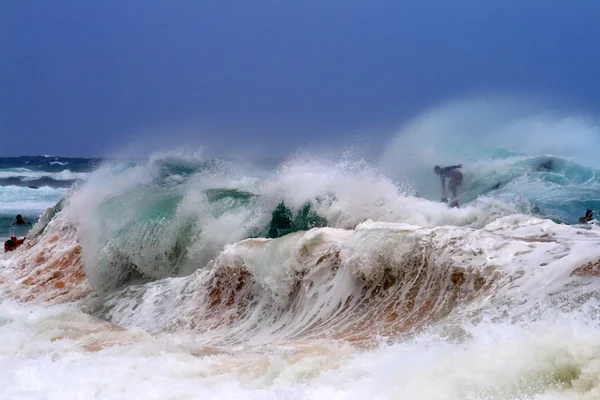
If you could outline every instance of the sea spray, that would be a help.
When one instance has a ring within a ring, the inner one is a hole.
[[[462,204],[483,195],[489,196],[511,203],[520,203],[549,217],[568,223],[574,223],[587,209],[600,210],[600,166],[595,150],[600,144],[600,123],[588,115],[534,99],[505,96],[490,96],[451,101],[418,115],[403,126],[386,149],[380,160],[381,168],[389,176],[397,180],[410,183],[421,196],[436,201],[442,197],[440,183],[433,172],[433,166],[463,164],[464,181],[460,197]]]
[[[172,153],[167,160],[154,156],[147,163],[120,165],[108,164],[95,172],[68,200],[69,205],[65,211],[77,227],[83,251],[87,276],[99,291],[109,290],[126,282],[131,273],[153,279],[187,275],[205,266],[226,244],[252,237],[277,237],[297,231],[326,226],[349,229],[367,219],[394,222],[404,222],[426,226],[445,224],[480,227],[500,216],[511,214],[517,210],[515,206],[488,198],[479,199],[459,210],[448,211],[445,205],[410,196],[367,163],[332,162],[307,159],[290,160],[267,174],[259,167],[255,177],[251,167],[242,168],[232,162],[198,161],[192,167],[189,159],[183,158],[181,167]]]
[[[599,313],[600,237],[596,227],[558,224],[546,218],[550,214],[561,215],[566,223],[575,217],[580,207],[596,209],[596,167],[564,154],[524,154],[499,149],[475,152],[465,164],[468,200],[454,210],[416,189],[420,182],[440,183],[430,170],[417,181],[400,179],[368,162],[300,157],[277,163],[256,165],[171,153],[134,161],[108,160],[39,220],[25,245],[0,259],[0,367],[6,372],[0,379],[1,398],[91,397],[108,398],[279,398],[562,399],[596,399],[599,394]],[[502,180],[497,189],[485,188]]]

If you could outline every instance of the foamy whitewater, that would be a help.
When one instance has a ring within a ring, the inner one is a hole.
[[[0,399],[600,399],[600,232],[595,224],[576,224],[587,208],[600,213],[600,169],[594,153],[600,137],[597,125],[588,119],[503,99],[453,103],[418,117],[402,129],[379,160],[326,159],[307,154],[283,160],[233,161],[179,153],[156,154],[143,161],[88,161],[95,170],[69,169],[69,159],[49,159],[55,169],[40,173],[23,165],[6,166],[0,174],[18,173],[22,182],[40,174],[56,180],[77,179],[72,188],[33,189],[15,185],[0,186],[2,210],[16,211],[15,198],[38,219],[23,246],[0,259]],[[432,166],[462,163],[465,181],[460,208],[451,209],[439,201],[441,188]]]

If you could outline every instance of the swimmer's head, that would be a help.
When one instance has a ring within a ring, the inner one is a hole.
[[[434,168],[434,172],[439,175],[441,172],[441,167],[439,166],[435,166]]]
[[[4,244],[4,251],[6,252],[11,251],[15,249],[15,245],[13,241],[11,240],[7,240]]]

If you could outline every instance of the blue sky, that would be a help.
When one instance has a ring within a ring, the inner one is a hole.
[[[75,155],[104,155],[130,145],[146,149],[204,145],[209,151],[222,154],[252,151],[275,155],[322,141],[342,142],[369,135],[374,143],[384,143],[392,129],[410,117],[442,101],[472,93],[495,91],[519,91],[570,97],[596,109],[600,99],[600,26],[600,1],[354,1],[270,0],[90,1],[5,1],[0,14],[0,135],[15,138],[0,148],[0,155],[40,154]]]

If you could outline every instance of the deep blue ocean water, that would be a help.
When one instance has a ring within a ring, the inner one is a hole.
[[[89,172],[100,163],[100,159],[54,157],[56,156],[25,156],[21,157],[0,157],[0,238],[5,238],[11,235],[24,236],[31,226],[11,226],[17,214],[23,215],[27,221],[34,223],[43,212],[63,198],[71,186],[78,181],[85,179]]]

